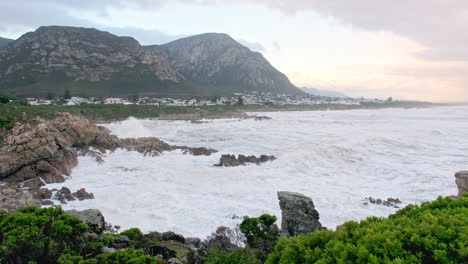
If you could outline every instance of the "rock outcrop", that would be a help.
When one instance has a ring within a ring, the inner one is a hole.
[[[455,181],[458,188],[458,196],[461,197],[466,192],[468,192],[468,171],[462,171],[455,174],[455,176],[456,180]]]
[[[21,208],[29,206],[40,207],[42,203],[38,199],[34,198],[32,193],[27,190],[19,189],[12,189],[6,188],[0,190],[0,211],[4,211],[12,213],[19,211]]]
[[[279,205],[282,211],[282,215],[281,236],[286,238],[294,236],[305,235],[320,229],[324,229],[319,221],[319,214],[315,208],[312,199],[301,194],[290,192],[278,192]]]
[[[385,206],[390,207],[399,208],[398,204],[400,204],[402,203],[400,199],[396,198],[394,198],[380,199],[378,198],[376,199],[372,197],[367,197],[366,199],[365,197],[363,204],[366,205],[373,204]]]
[[[112,135],[107,128],[95,126],[87,119],[65,113],[57,113],[57,118],[48,121],[38,120],[39,124],[35,126],[27,124],[19,124],[7,133],[4,146],[0,147],[0,180],[6,182],[8,186],[18,186],[32,190],[36,190],[48,183],[59,183],[65,180],[64,175],[68,175],[78,162],[78,152],[95,156],[102,163],[102,154],[121,148],[131,151],[136,151],[146,155],[157,155],[164,151],[179,149],[188,154],[197,155],[210,155],[217,150],[202,148],[192,148],[185,146],[172,146],[156,138],[121,139]],[[80,190],[72,195],[65,190],[58,190],[56,199],[64,203],[75,198],[80,199],[91,199],[92,195]]]
[[[104,217],[100,211],[96,209],[89,209],[84,211],[70,210],[64,212],[64,213],[75,216],[81,220],[90,227],[90,229],[93,233],[97,234],[101,234],[105,231],[106,223]]]
[[[249,156],[239,155],[238,155],[237,159],[235,155],[226,154],[221,156],[219,163],[216,165],[219,166],[232,167],[236,166],[245,165],[249,163],[253,163],[258,165],[265,162],[275,160],[276,158],[275,156],[261,155],[260,157],[252,156],[254,155]]]
[[[34,180],[34,183],[40,186],[46,183],[56,183],[65,181],[63,175],[69,174],[72,168],[76,166],[78,162],[76,149],[88,147],[95,147],[99,149],[109,149],[114,150],[119,146],[119,142],[118,138],[102,131],[88,120],[65,113],[58,113],[56,119],[49,121],[40,120],[40,123],[32,128],[29,124],[17,125],[6,138],[6,146],[0,149],[0,179],[5,179],[9,182],[26,182]],[[30,185],[31,188],[36,185]]]
[[[162,45],[147,46],[146,48],[164,57],[176,71],[180,73],[187,79],[195,82],[218,87],[235,88],[237,92],[244,91],[258,91],[274,93],[297,94],[304,94],[301,90],[295,87],[284,74],[275,69],[259,52],[254,52],[236,41],[228,35],[224,34],[208,33],[181,39]]]
[[[0,86],[6,87],[20,84],[25,85],[32,84],[42,81],[84,81],[93,82],[115,80],[123,77],[127,79],[149,77],[157,80],[178,82],[183,80],[182,76],[172,69],[164,58],[143,47],[134,39],[130,37],[119,37],[110,33],[90,28],[67,27],[61,26],[44,26],[33,32],[26,33],[17,40],[10,43],[0,55]]]

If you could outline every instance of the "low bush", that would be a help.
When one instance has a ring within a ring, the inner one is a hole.
[[[309,235],[280,240],[268,259],[266,264],[315,263],[404,263],[468,263],[468,195],[456,200],[449,198],[439,198],[435,201],[430,203],[424,203],[420,206],[410,205],[386,219],[382,218],[372,217],[358,223],[352,221],[346,223],[335,231],[319,231]]]

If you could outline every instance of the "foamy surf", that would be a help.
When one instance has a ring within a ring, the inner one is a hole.
[[[80,163],[66,182],[48,188],[66,186],[73,191],[83,187],[94,193],[95,199],[65,204],[64,209],[78,209],[99,208],[109,222],[127,228],[137,226],[146,231],[176,231],[188,236],[206,237],[220,225],[233,225],[241,221],[234,216],[256,216],[265,213],[281,216],[275,192],[281,190],[299,192],[312,197],[321,217],[321,221],[326,227],[333,228],[348,220],[357,220],[372,216],[386,216],[396,211],[396,208],[363,204],[363,199],[370,196],[377,198],[398,198],[406,204],[432,200],[438,196],[456,194],[453,173],[468,167],[468,109],[463,107],[448,108],[297,112],[261,113],[274,119],[265,121],[245,120],[212,120],[201,124],[179,121],[139,120],[132,118],[122,122],[105,125],[118,137],[158,137],[172,144],[215,148],[221,152],[208,156],[190,156],[178,151],[166,152],[156,157],[145,157],[138,153],[121,150],[106,155],[104,164],[99,164],[89,157],[80,157]],[[219,161],[220,154],[258,154],[276,155],[278,159],[258,166],[254,165],[226,168],[211,166]]]

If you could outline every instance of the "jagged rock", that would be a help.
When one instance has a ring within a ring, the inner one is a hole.
[[[203,244],[204,249],[207,253],[208,252],[214,249],[223,251],[228,252],[232,252],[239,248],[239,247],[232,243],[231,238],[228,236],[226,231],[227,227],[221,226],[217,228],[216,232],[211,235]]]
[[[461,197],[462,197],[465,192],[468,192],[468,171],[462,171],[455,174],[456,179],[455,181],[457,185],[458,189],[458,196]]]
[[[34,198],[32,194],[28,190],[18,189],[7,189],[9,188],[0,190],[0,211],[4,211],[12,213],[19,211],[21,208],[29,206],[40,207],[41,205],[40,201]]]
[[[28,124],[15,126],[8,134],[6,138],[6,145],[0,148],[0,179],[5,179],[11,184],[22,183],[23,187],[38,189],[46,183],[64,182],[64,175],[68,175],[77,164],[77,150],[83,153],[93,154],[96,158],[102,160],[99,154],[89,148],[98,149],[102,154],[108,150],[113,151],[118,148],[122,148],[132,151],[136,151],[146,155],[157,155],[162,152],[177,149],[181,149],[188,153],[195,155],[209,155],[217,151],[205,148],[193,148],[182,146],[172,146],[156,138],[120,139],[116,136],[110,135],[110,131],[106,128],[96,126],[87,119],[65,113],[57,113],[57,117],[49,121],[42,120],[37,126],[32,127]]]
[[[55,200],[59,200],[62,204],[66,204],[68,200],[69,201],[74,201],[75,199],[75,198],[72,194],[70,190],[66,187],[63,187],[55,193],[54,198]]]
[[[89,226],[91,231],[97,234],[102,234],[105,228],[106,224],[105,220],[100,210],[94,209],[89,209],[84,211],[70,210],[64,212],[68,214],[78,217],[80,219]]]
[[[83,188],[73,193],[72,195],[80,201],[88,199],[94,199],[94,197],[93,193],[89,193]]]
[[[388,198],[387,200],[377,199],[376,199],[372,197],[367,197],[369,198],[365,198],[363,203],[364,205],[373,204],[381,205],[389,207],[400,208],[396,205],[401,203],[400,199],[396,198]]]
[[[40,188],[42,189],[36,190],[31,191],[32,194],[35,199],[43,200],[47,200],[52,198],[52,191],[48,189],[44,188]]]
[[[175,232],[164,232],[162,235],[162,240],[169,241],[174,241],[181,242],[179,243],[185,244],[185,239],[182,235],[174,233]]]
[[[312,199],[301,194],[290,192],[278,192],[279,205],[282,211],[282,215],[281,236],[286,238],[289,237],[308,234],[317,230],[324,229],[319,221],[319,214],[315,208]]]
[[[201,239],[200,238],[188,237],[190,238],[185,238],[185,244],[193,249],[199,249],[201,247],[202,243]]]
[[[276,158],[275,156],[261,155],[261,156],[257,158],[256,156],[249,156],[239,155],[238,155],[237,159],[235,155],[226,154],[221,156],[220,160],[217,166],[221,166],[230,167],[244,165],[248,163],[254,163],[258,165],[265,162],[275,160]]]
[[[184,154],[190,154],[196,156],[208,156],[212,154],[217,152],[217,150],[207,148],[203,147],[197,148],[192,148],[184,146],[174,146],[175,149],[179,149],[183,150]]]

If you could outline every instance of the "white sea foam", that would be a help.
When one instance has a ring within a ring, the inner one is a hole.
[[[224,119],[220,120],[210,120],[202,124],[193,124],[183,121],[130,120],[105,125],[120,137],[137,137],[156,136],[172,144],[215,148],[221,152],[207,157],[185,155],[179,151],[168,152],[156,157],[144,157],[138,153],[119,150],[106,156],[104,164],[99,164],[89,157],[81,157],[70,178],[64,184],[55,184],[49,187],[66,186],[74,190],[84,187],[95,195],[96,199],[66,204],[65,209],[77,209],[96,208],[102,210],[107,220],[124,228],[137,226],[146,231],[164,231],[171,230],[190,236],[206,237],[220,225],[232,225],[240,221],[227,217],[233,214],[255,216],[265,213],[280,215],[276,192],[280,190],[299,192],[312,197],[325,226],[332,228],[348,220],[357,220],[372,216],[386,216],[397,209],[374,205],[364,206],[361,201],[366,197],[384,198],[393,197],[401,199],[405,204],[433,200],[438,196],[456,194],[453,173],[468,167],[468,108],[460,107],[449,108],[296,112],[262,113],[274,119],[265,121]],[[253,165],[228,168],[213,167],[221,155],[227,153],[238,154],[265,154],[277,156],[277,160],[259,166]]]

